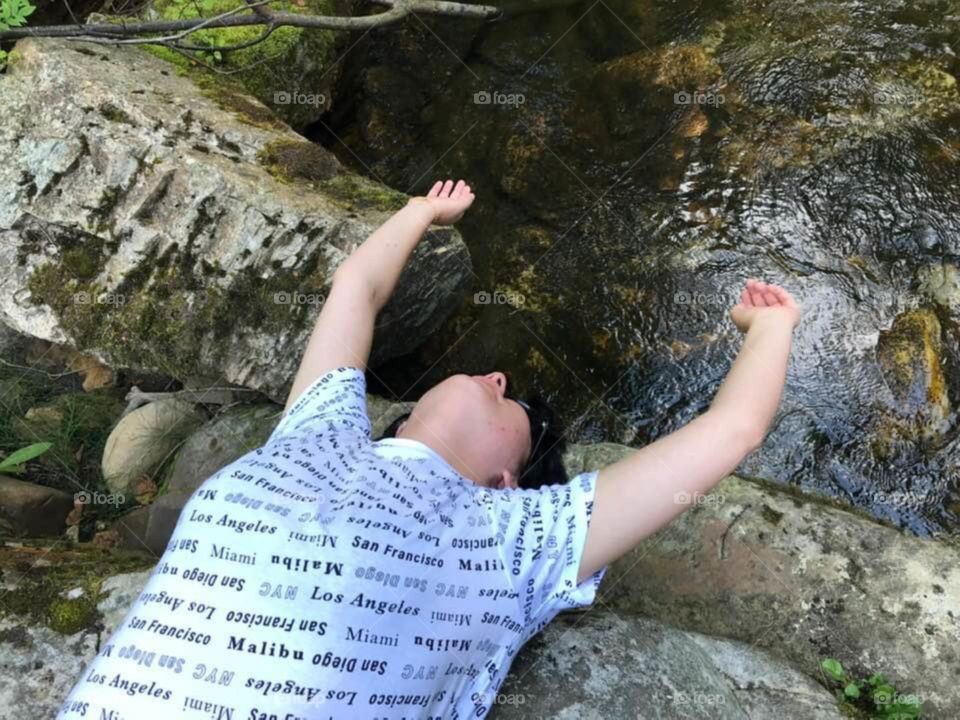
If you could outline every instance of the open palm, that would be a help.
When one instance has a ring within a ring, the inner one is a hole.
[[[748,279],[741,294],[740,301],[730,311],[731,319],[741,332],[746,332],[759,315],[776,315],[791,323],[794,328],[798,324],[800,317],[800,308],[790,293],[780,286],[766,283],[755,279]]]
[[[456,222],[472,204],[475,198],[471,188],[464,180],[453,181],[449,179],[445,181],[437,181],[427,194],[425,199],[434,208],[434,223],[442,225],[448,225]]]

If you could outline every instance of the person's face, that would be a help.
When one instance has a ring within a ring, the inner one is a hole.
[[[433,387],[421,397],[413,411],[418,420],[433,435],[457,446],[447,448],[470,468],[472,475],[482,483],[497,487],[515,487],[521,470],[531,450],[531,434],[528,416],[520,404],[507,396],[507,379],[503,372],[493,372],[485,375],[454,374]]]

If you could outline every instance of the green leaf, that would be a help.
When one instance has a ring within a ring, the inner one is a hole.
[[[867,681],[871,686],[875,686],[886,683],[886,679],[881,673],[875,673],[868,678],[867,677]]]
[[[26,462],[35,458],[48,451],[53,444],[49,442],[40,442],[28,446],[16,451],[7,457],[0,461],[0,472],[18,472],[23,469],[18,467]]]
[[[846,674],[841,664],[838,660],[831,658],[823,660],[821,664],[822,669],[833,679],[839,682],[842,682],[846,680]]]
[[[860,690],[859,685],[855,682],[849,682],[844,689],[844,693],[847,697],[856,699],[860,697]]]

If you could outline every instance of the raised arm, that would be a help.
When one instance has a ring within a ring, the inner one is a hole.
[[[779,404],[785,377],[793,330],[801,314],[793,298],[780,287],[749,280],[738,303],[730,312],[735,325],[746,334],[743,346],[708,410],[680,429],[599,471],[592,514],[577,580],[582,581],[621,556],[690,507],[678,499],[707,492],[761,444]]]
[[[437,181],[426,196],[411,198],[407,205],[388,219],[336,269],[330,293],[326,299],[309,340],[286,402],[285,412],[317,378],[338,367],[354,367],[365,369],[371,347],[376,316],[391,296],[405,264],[430,224],[446,225],[457,221],[475,199],[471,189],[464,181]]]

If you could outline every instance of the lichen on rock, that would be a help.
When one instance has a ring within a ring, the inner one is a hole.
[[[0,131],[0,183],[11,190],[0,197],[0,254],[12,285],[0,300],[4,321],[16,330],[58,343],[68,343],[113,366],[147,369],[177,378],[204,374],[262,390],[276,400],[284,397],[317,314],[329,290],[334,268],[407,198],[345,169],[329,152],[294,133],[255,98],[237,94],[247,109],[228,113],[209,97],[213,86],[199,87],[140,50],[31,39],[17,44],[24,61],[0,79],[0,90],[15,112]],[[411,351],[452,309],[469,276],[470,258],[457,232],[450,228],[435,228],[417,248],[393,298],[382,313],[372,353],[374,363]]]

